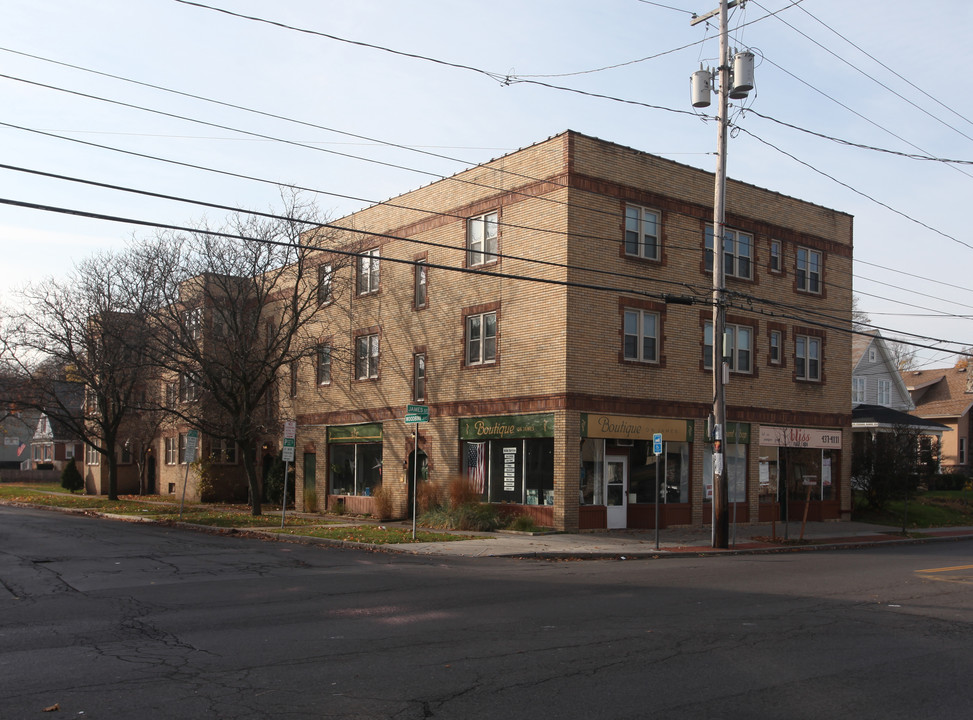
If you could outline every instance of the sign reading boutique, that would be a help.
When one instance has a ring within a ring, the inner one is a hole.
[[[842,446],[842,434],[840,430],[830,430],[768,426],[761,426],[759,436],[760,445],[766,447],[833,449],[840,450]]]
[[[667,442],[693,442],[693,423],[682,420],[663,418],[650,418],[587,413],[581,413],[581,437],[652,441],[655,433],[662,434],[662,439]]]

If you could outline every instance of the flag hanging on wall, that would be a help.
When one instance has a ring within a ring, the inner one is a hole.
[[[482,494],[485,489],[486,473],[486,442],[469,442],[467,445],[467,469],[469,482],[473,490],[478,493]]]

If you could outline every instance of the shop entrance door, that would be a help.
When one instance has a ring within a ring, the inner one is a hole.
[[[609,529],[627,527],[628,472],[628,456],[605,456],[605,495],[607,510],[607,525]]]

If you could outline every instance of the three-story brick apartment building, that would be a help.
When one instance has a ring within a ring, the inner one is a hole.
[[[705,421],[712,408],[712,173],[569,131],[339,220],[360,252],[354,267],[333,272],[324,252],[318,274],[321,329],[317,354],[292,369],[291,392],[282,394],[282,414],[297,419],[298,504],[306,509],[332,507],[339,499],[351,510],[366,511],[379,482],[394,495],[399,516],[407,513],[414,456],[413,426],[418,428],[418,460],[424,477],[437,484],[465,476],[488,502],[509,503],[558,529],[653,528],[657,501],[662,525],[701,525],[711,520],[711,450]],[[768,521],[782,512],[814,519],[847,517],[850,510],[852,216],[732,180],[727,187],[727,228],[724,257],[727,291],[727,459],[732,517],[739,522]],[[408,403],[429,406],[429,421],[414,426],[403,421]],[[665,440],[661,456],[652,451],[656,432]]]

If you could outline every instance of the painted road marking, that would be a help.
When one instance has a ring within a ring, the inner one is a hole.
[[[953,571],[960,570],[966,570],[973,569],[973,565],[965,565],[961,566],[956,566],[943,568],[929,569],[919,570],[915,572],[928,573],[933,573]]]

